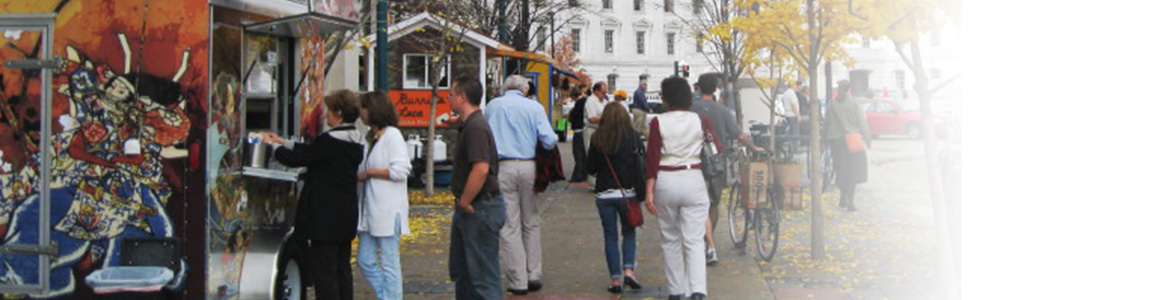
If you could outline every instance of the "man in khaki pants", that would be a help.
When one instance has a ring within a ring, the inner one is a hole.
[[[541,251],[539,210],[533,190],[536,171],[535,159],[536,144],[547,150],[555,147],[557,137],[542,106],[534,100],[524,97],[529,87],[527,77],[513,74],[507,78],[502,88],[504,95],[489,102],[486,116],[496,142],[499,161],[499,188],[505,199],[507,220],[500,233],[501,263],[506,276],[505,285],[507,291],[515,295],[522,295],[541,289],[542,256]]]

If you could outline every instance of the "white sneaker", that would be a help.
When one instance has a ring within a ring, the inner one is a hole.
[[[717,264],[718,262],[716,251],[714,248],[709,248],[711,249],[707,249],[706,256],[707,262],[706,262],[708,266],[711,266]]]

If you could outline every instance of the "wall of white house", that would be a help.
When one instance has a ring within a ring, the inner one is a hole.
[[[658,82],[674,74],[674,61],[685,61],[691,65],[690,80],[694,81],[702,72],[712,72],[717,69],[709,65],[701,53],[696,51],[695,37],[691,30],[681,18],[693,16],[691,0],[674,0],[673,8],[676,13],[664,12],[662,0],[644,0],[642,10],[635,12],[633,1],[613,1],[613,9],[603,9],[601,0],[581,0],[582,7],[564,10],[556,16],[557,20],[568,20],[576,16],[575,20],[570,21],[556,33],[554,39],[569,35],[572,29],[581,29],[581,50],[577,56],[586,72],[595,81],[606,81],[609,74],[617,74],[615,87],[610,88],[611,93],[619,89],[631,91],[637,87],[639,75],[649,74],[649,90],[658,90]],[[605,30],[614,30],[613,51],[607,53],[605,45]],[[638,55],[636,40],[638,31],[645,32],[645,52]],[[674,54],[668,54],[667,35],[674,32]]]
[[[682,18],[693,18],[692,0],[673,0],[674,13],[663,12],[663,0],[643,0],[643,8],[639,12],[633,9],[633,1],[613,1],[612,9],[603,9],[601,0],[580,0],[581,7],[568,9],[557,14],[556,20],[571,20],[555,34],[554,39],[571,34],[571,29],[580,29],[581,49],[577,56],[586,72],[594,81],[606,81],[609,74],[618,74],[615,86],[610,88],[611,93],[619,89],[630,91],[636,88],[640,74],[650,74],[650,91],[658,90],[658,82],[674,73],[674,61],[686,61],[691,67],[689,81],[696,81],[699,74],[718,71],[696,48],[695,36]],[[869,85],[876,97],[881,97],[886,90],[892,98],[916,98],[912,91],[916,78],[894,50],[894,44],[888,40],[870,40],[868,47],[860,40],[856,43],[844,46],[856,63],[850,68],[839,62],[833,62],[833,81],[849,78],[849,70],[870,69]],[[961,40],[959,27],[950,26],[939,30],[938,34],[924,33],[920,44],[927,67],[927,75],[932,77],[932,69],[938,69],[938,76],[930,78],[933,84],[941,83],[961,72]],[[958,99],[961,95],[960,83],[956,81],[936,94],[936,99]],[[636,36],[638,31],[644,31],[646,36],[645,54],[637,54]],[[823,97],[826,85],[823,64],[818,70],[818,93]],[[613,52],[607,52],[605,48],[605,30],[614,30]],[[667,54],[667,33],[675,33],[675,54]],[[898,70],[905,72],[902,83],[898,82]],[[768,76],[762,70],[757,76]],[[792,69],[784,72],[796,72]]]

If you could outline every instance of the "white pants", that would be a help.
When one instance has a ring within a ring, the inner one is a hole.
[[[584,143],[586,152],[587,154],[591,145],[592,139],[593,134],[595,133],[597,129],[596,124],[588,124],[584,130]]]
[[[688,296],[694,293],[707,294],[704,236],[710,202],[707,196],[706,184],[700,170],[667,171],[659,171],[655,188],[655,204],[658,210],[657,218],[663,239],[662,245],[669,291],[670,295],[679,295]]]
[[[506,222],[500,232],[501,266],[506,277],[505,288],[527,290],[529,280],[540,280],[542,271],[541,263],[542,259],[539,210],[533,190],[536,171],[535,162],[530,160],[524,161],[506,160],[499,163],[498,184],[506,206]]]

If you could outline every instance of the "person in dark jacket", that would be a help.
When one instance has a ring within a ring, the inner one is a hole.
[[[363,147],[361,135],[352,123],[359,117],[360,111],[356,94],[347,90],[339,90],[327,95],[323,101],[327,109],[326,122],[332,129],[317,136],[311,144],[289,142],[272,133],[265,133],[265,142],[277,145],[274,156],[277,161],[289,167],[306,167],[305,183],[301,191],[297,209],[294,235],[301,238],[307,238],[311,243],[308,260],[315,267],[313,276],[317,299],[353,300],[353,281],[350,260],[352,246],[351,241],[355,238],[358,218],[357,174],[359,165],[363,160]]]
[[[584,106],[589,97],[589,90],[587,84],[582,84],[571,90],[571,97],[575,100],[574,105],[570,113],[570,121],[573,132],[573,151],[575,166],[569,181],[572,187],[587,187],[587,175],[583,166],[586,159],[586,152],[584,138],[585,123],[584,116]]]
[[[592,138],[586,166],[588,174],[596,176],[595,188],[597,208],[602,222],[606,259],[610,277],[612,281],[609,291],[616,294],[621,293],[624,284],[634,289],[641,289],[634,272],[636,264],[636,228],[629,223],[629,212],[626,201],[641,201],[645,193],[645,183],[639,158],[645,151],[641,139],[641,135],[632,128],[629,116],[621,102],[610,102],[603,110],[599,128]],[[620,222],[622,241],[620,251],[618,245],[618,227]]]
[[[871,139],[865,114],[857,100],[850,95],[851,86],[849,80],[840,80],[838,84],[837,97],[829,103],[826,114],[824,138],[829,144],[836,174],[836,183],[841,191],[839,206],[850,211],[856,211],[854,203],[856,186],[867,181],[867,156],[865,150],[850,153],[845,137],[848,134],[861,134],[866,146],[870,145]]]

